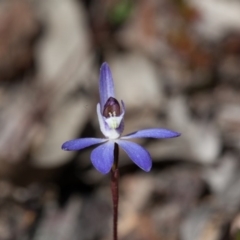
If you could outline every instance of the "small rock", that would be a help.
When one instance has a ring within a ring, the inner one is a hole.
[[[225,154],[222,158],[218,160],[218,162],[216,166],[214,165],[204,170],[203,177],[205,178],[211,189],[214,193],[219,194],[224,193],[232,184],[235,180],[239,170],[237,160],[234,156],[230,154]]]
[[[90,38],[86,23],[86,18],[84,9],[81,3],[73,0],[66,1],[62,0],[57,1],[53,0],[46,1],[36,1],[36,9],[38,10],[39,18],[46,27],[46,30],[43,35],[38,44],[36,53],[37,57],[36,61],[38,67],[39,77],[43,81],[48,83],[51,82],[57,85],[58,79],[70,72],[74,69],[76,72],[76,67],[80,67],[85,61],[88,61],[90,54]]]
[[[175,128],[182,134],[181,139],[182,149],[186,149],[180,153],[184,154],[184,158],[195,161],[205,164],[211,164],[217,161],[217,158],[220,153],[222,145],[222,141],[220,137],[219,132],[215,125],[212,123],[206,122],[206,123],[198,121],[191,119],[189,108],[186,99],[179,97],[175,97],[169,101],[168,109],[168,113],[171,125],[176,127]]]
[[[20,1],[15,0],[11,1],[0,1],[0,81],[5,80],[11,79],[15,78],[29,69],[33,63],[33,44],[40,30],[40,25],[37,20],[36,13],[33,8],[29,1]]]
[[[227,146],[234,147],[240,149],[240,140],[239,136],[240,132],[240,108],[238,103],[225,103],[219,108],[217,113],[216,120],[222,132],[225,141]]]
[[[195,209],[187,215],[185,220],[182,223],[182,225],[180,229],[180,238],[183,240],[191,240],[195,239],[200,240],[216,240],[221,239],[222,229],[224,223],[226,219],[225,218],[223,213],[218,211],[213,208],[209,206],[201,206]]]
[[[90,112],[92,109],[87,99],[79,97],[74,99],[73,101],[67,101],[62,104],[61,108],[51,116],[46,129],[44,138],[42,140],[41,144],[32,154],[32,165],[40,167],[56,167],[65,163],[71,159],[75,152],[67,152],[62,150],[61,147],[64,142],[78,137],[79,131],[80,133],[89,118]],[[88,108],[85,107],[88,106]]]
[[[46,203],[45,209],[43,210],[43,214],[41,220],[38,225],[38,227],[32,239],[35,240],[46,239],[50,239],[54,240],[59,239],[65,239],[70,238],[74,240],[78,239],[76,233],[78,229],[79,219],[79,215],[81,211],[81,198],[74,196],[68,201],[67,205],[62,209],[58,206],[56,202],[50,202]]]
[[[137,111],[143,111],[151,109],[157,111],[164,106],[164,95],[161,80],[157,74],[151,62],[146,58],[142,55],[134,54],[127,54],[125,55],[119,55],[114,58],[110,58],[109,62],[112,70],[113,76],[115,83],[116,95],[125,101],[128,112]]]
[[[221,38],[231,31],[240,31],[240,3],[237,1],[232,1],[224,2],[226,1],[208,0],[199,1],[195,0],[188,0],[189,3],[194,6],[198,10],[201,17],[200,21],[197,25],[198,31],[206,38],[212,40],[217,40]]]

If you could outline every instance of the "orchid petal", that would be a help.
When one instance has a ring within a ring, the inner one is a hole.
[[[124,130],[124,120],[123,118],[118,128],[117,129],[118,133],[119,131],[120,136]]]
[[[107,132],[106,126],[106,122],[105,124],[104,117],[102,115],[101,111],[101,107],[99,103],[97,105],[97,114],[99,123],[100,129],[104,136],[107,136],[108,130]]]
[[[93,150],[90,157],[93,165],[97,170],[103,174],[107,174],[110,170],[113,164],[114,154],[114,142],[112,141],[110,141],[106,143],[99,146]]]
[[[81,138],[79,139],[71,140],[66,142],[62,145],[62,149],[68,151],[80,150],[93,145],[105,142],[108,139],[92,138]]]
[[[140,138],[172,138],[180,136],[180,133],[166,129],[157,128],[153,128],[151,129],[147,129],[139,130],[135,132],[134,132],[122,137],[122,139]]]
[[[116,142],[127,154],[133,162],[143,170],[147,172],[148,172],[151,170],[152,164],[151,156],[150,156],[149,152],[139,145],[133,142],[121,140],[117,140]]]
[[[120,124],[118,128],[117,129],[117,130],[120,134],[121,135],[124,130],[124,121],[125,109],[125,105],[123,101],[121,99],[121,106],[122,104],[121,112],[121,116],[120,114],[121,119],[122,119]]]
[[[122,110],[122,114],[124,115],[126,110],[125,105],[123,101],[124,100],[121,100]]]
[[[109,97],[115,97],[114,90],[114,85],[112,76],[110,68],[108,64],[107,63],[103,63],[100,69],[99,87],[100,102],[101,108],[101,112],[103,112],[103,108]]]

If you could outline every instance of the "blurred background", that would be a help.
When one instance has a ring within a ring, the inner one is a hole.
[[[182,133],[181,138],[159,141],[142,139],[137,142],[148,149],[153,159],[153,170],[148,174],[137,168],[124,153],[120,152],[120,193],[119,240],[240,240],[240,234],[240,18],[240,2],[236,0],[90,0],[20,0],[1,0],[0,5],[0,240],[108,240],[112,239],[112,210],[109,175],[103,176],[94,169],[90,162],[90,149],[79,152],[65,152],[60,149],[63,142],[77,137],[101,137],[96,114],[96,105],[99,100],[98,87],[98,76],[101,63],[106,60],[112,69],[117,98],[126,103],[125,134],[142,128],[159,127],[171,129]]]

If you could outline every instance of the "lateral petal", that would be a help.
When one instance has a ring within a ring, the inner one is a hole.
[[[139,145],[133,142],[122,140],[117,140],[116,142],[127,154],[134,163],[143,170],[147,172],[151,171],[152,163],[151,157],[148,151]]]
[[[107,174],[110,171],[113,164],[114,158],[114,142],[112,141],[108,141],[108,142],[99,146],[93,150],[90,157],[93,165],[97,170],[103,174]]]
[[[181,134],[177,132],[171,130],[158,128],[153,128],[151,129],[147,129],[139,130],[135,132],[128,134],[122,137],[122,139],[140,138],[159,138],[157,139],[166,138],[172,138],[180,136]]]
[[[62,146],[62,149],[68,151],[74,151],[83,149],[87,147],[107,141],[107,139],[93,138],[78,138],[80,139],[76,139],[65,142]]]

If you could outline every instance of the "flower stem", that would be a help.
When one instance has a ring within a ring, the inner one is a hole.
[[[113,210],[113,240],[117,240],[118,238],[117,228],[118,220],[118,209],[119,191],[119,173],[118,166],[119,148],[118,146],[115,142],[114,151],[114,162],[113,166],[111,170],[111,190],[112,194]]]

